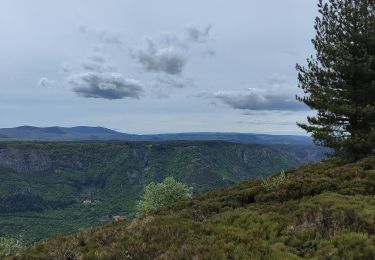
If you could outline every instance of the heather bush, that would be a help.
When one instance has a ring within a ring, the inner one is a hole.
[[[277,187],[283,184],[287,179],[287,177],[284,171],[284,170],[278,175],[274,176],[267,178],[266,177],[263,181],[262,179],[262,187],[269,191],[272,190]]]
[[[22,248],[24,245],[21,237],[18,238],[14,238],[0,237],[0,257],[3,257],[8,256],[14,252]]]

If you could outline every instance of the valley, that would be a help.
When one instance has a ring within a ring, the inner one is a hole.
[[[111,215],[124,215],[131,217],[135,215],[135,205],[146,183],[162,181],[165,177],[170,176],[193,187],[193,192],[198,193],[229,186],[244,180],[263,178],[281,170],[291,169],[307,162],[289,153],[267,146],[255,144],[242,144],[218,141],[180,141],[158,142],[124,142],[118,141],[102,142],[23,142],[0,142],[0,201],[2,206],[0,210],[0,236],[22,236],[27,242],[37,241],[76,231],[81,228],[102,225],[111,221]],[[314,149],[305,148],[308,152],[315,153]]]

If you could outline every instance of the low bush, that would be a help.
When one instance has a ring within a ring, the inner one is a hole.
[[[270,177],[266,178],[262,180],[262,187],[270,191],[286,182],[287,178],[286,174],[285,174],[284,170],[280,172],[280,174]]]
[[[17,238],[14,238],[0,237],[0,257],[3,257],[8,256],[18,250],[19,250],[25,246],[21,237]]]

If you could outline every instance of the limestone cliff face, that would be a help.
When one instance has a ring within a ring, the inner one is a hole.
[[[5,148],[0,150],[0,167],[9,168],[19,173],[36,172],[40,172],[48,170],[52,168],[52,161],[50,157],[42,152],[36,151],[25,152],[21,150],[12,148]]]

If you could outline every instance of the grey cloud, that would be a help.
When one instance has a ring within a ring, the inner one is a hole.
[[[223,91],[217,92],[211,95],[211,97],[216,99],[236,109],[255,110],[277,110],[296,111],[307,110],[307,107],[299,102],[296,101],[293,96],[291,97],[284,94],[270,93],[264,92],[258,89],[249,89],[248,91],[242,92],[237,92]]]
[[[281,125],[286,126],[295,125],[295,122],[289,122],[285,121],[281,122],[277,121],[257,120],[253,120],[251,121],[237,121],[234,123],[238,124],[242,124],[259,125]]]
[[[235,109],[263,111],[304,111],[308,110],[308,107],[301,103],[295,100],[294,88],[292,90],[287,80],[281,76],[275,76],[268,80],[267,85],[262,88],[250,88],[246,91],[219,91],[215,93],[204,93],[199,95],[199,97],[214,99]]]
[[[53,80],[49,80],[48,78],[44,77],[43,77],[38,81],[38,85],[42,87],[49,87],[53,86],[54,82]]]
[[[208,40],[210,32],[212,28],[212,27],[210,24],[208,25],[202,29],[195,27],[191,26],[186,29],[188,40],[192,41],[190,42],[201,43],[205,42]]]
[[[132,56],[142,67],[146,72],[162,73],[170,75],[181,75],[189,57],[192,53],[190,52],[192,43],[205,43],[208,39],[211,28],[211,24],[206,27],[202,29],[194,27],[188,27],[186,30],[187,34],[187,38],[183,39],[173,34],[162,34],[156,40],[148,39],[145,47],[132,51]],[[214,55],[214,50],[207,50],[201,53],[205,56],[210,56]]]
[[[138,99],[143,92],[143,87],[139,81],[132,79],[125,78],[122,74],[116,73],[104,73],[86,72],[79,74],[73,75],[68,78],[68,83],[73,86],[73,91],[79,95],[88,98],[102,98],[111,100],[118,99],[131,98]]]
[[[148,40],[148,44],[147,48],[138,50],[132,55],[142,66],[145,71],[152,72],[161,72],[172,75],[176,75],[181,74],[184,67],[186,63],[187,58],[185,53],[181,49],[174,47],[176,46],[157,47],[154,41]]]
[[[159,37],[157,41],[153,41],[149,39],[147,40],[154,43],[155,46],[157,42],[162,48],[162,46],[167,47],[171,47],[178,48],[182,50],[187,50],[189,47],[187,43],[179,38],[177,35],[169,33],[162,33]]]
[[[112,72],[116,71],[116,68],[107,62],[106,58],[102,55],[99,53],[95,53],[90,56],[81,64],[84,69],[88,71],[99,72]]]
[[[62,62],[59,73],[63,74],[67,74],[71,72],[71,67],[68,63],[64,62],[63,64]]]

